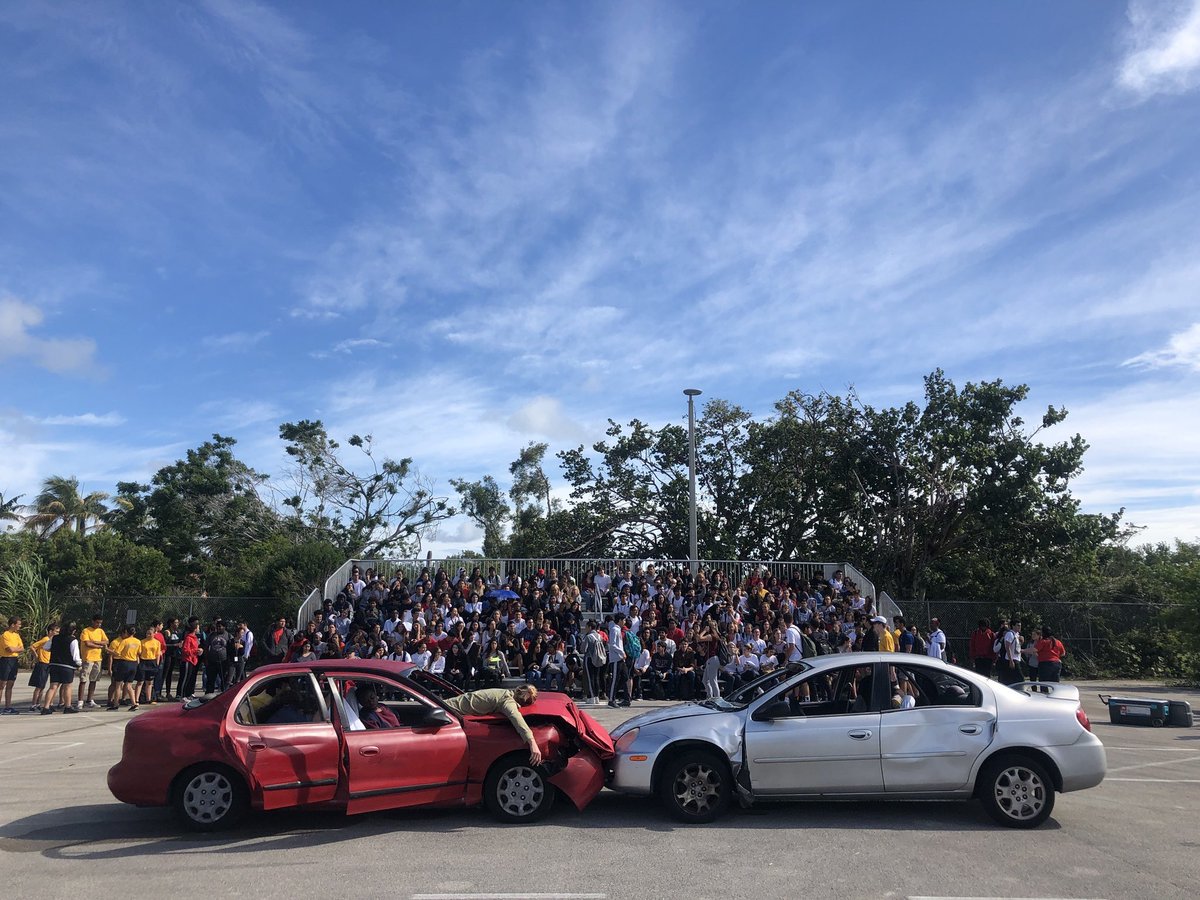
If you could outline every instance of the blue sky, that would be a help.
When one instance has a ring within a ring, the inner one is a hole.
[[[691,385],[764,414],[789,390],[856,390],[880,405],[919,397],[922,375],[940,365],[957,381],[1000,378],[1032,385],[1031,407],[1068,406],[1060,437],[1079,431],[1093,444],[1077,493],[1093,511],[1125,507],[1148,541],[1200,538],[1200,36],[1200,2],[825,3],[212,3],[17,3],[0,8],[0,491],[33,494],[46,474],[77,475],[89,491],[148,476],[215,431],[238,437],[241,456],[266,472],[282,469],[279,422],[321,417],[335,435],[369,431],[393,455],[408,455],[446,491],[449,476],[503,475],[522,444],[547,439],[554,450],[600,438],[606,420],[679,421]],[[432,549],[478,545],[469,523],[444,526]]]

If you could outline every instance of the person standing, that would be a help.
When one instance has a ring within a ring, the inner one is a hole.
[[[47,634],[33,643],[30,649],[35,653],[35,662],[29,681],[29,685],[34,688],[30,709],[31,712],[39,712],[50,696],[49,679],[50,644],[53,638],[58,632],[60,627],[57,622],[47,626]]]
[[[991,630],[989,620],[981,617],[978,621],[977,627],[970,637],[969,650],[972,661],[973,670],[984,677],[991,678],[996,656],[993,649],[996,639],[996,634]]]
[[[947,660],[947,642],[946,637],[940,626],[939,618],[931,618],[929,638],[927,644],[927,655],[930,657],[940,659],[944,661]]]
[[[280,617],[272,628],[267,631],[264,641],[264,655],[268,664],[283,663],[294,637],[294,632],[288,628],[286,618]],[[349,623],[348,617],[345,626],[345,632],[339,625],[339,631],[344,639],[348,635]],[[335,618],[335,625],[339,620]]]
[[[12,706],[12,693],[17,674],[19,659],[25,648],[20,632],[22,621],[19,617],[13,616],[8,619],[8,627],[0,638],[0,690],[3,694],[3,708],[0,714],[7,715],[15,715],[19,712]]]
[[[154,699],[159,700],[173,701],[175,697],[171,690],[172,681],[179,670],[181,665],[180,653],[183,636],[178,618],[172,618],[165,625],[163,632],[164,653],[162,669],[156,686]],[[161,694],[165,688],[166,694]]]
[[[241,662],[235,677],[237,682],[244,680],[255,645],[255,636],[247,621],[243,620],[239,624],[243,646]]]
[[[1042,682],[1058,683],[1061,677],[1062,659],[1065,654],[1065,648],[1062,642],[1056,638],[1050,627],[1042,627],[1041,632],[1041,639],[1036,642],[1036,651],[1038,662],[1038,680]]]
[[[584,641],[584,662],[587,702],[591,704],[598,704],[604,668],[607,658],[607,654],[604,639],[597,629],[595,621],[588,619],[586,626],[586,633]]]
[[[205,643],[203,655],[206,692],[219,693],[228,687],[228,666],[231,638],[222,619],[217,619]]]
[[[138,661],[142,641],[136,637],[134,626],[126,626],[117,645],[113,667],[113,681],[117,688],[113,703],[107,708],[111,711],[118,710],[124,698],[130,701],[129,711],[135,711],[139,708],[136,690]]]
[[[73,714],[78,712],[72,703],[71,693],[77,670],[82,666],[78,637],[78,630],[76,622],[65,622],[51,641],[49,668],[50,695],[45,702],[40,714],[45,715],[52,713],[53,694],[57,690],[60,709],[65,714]]]
[[[1014,685],[1020,683],[1023,679],[1020,662],[1021,655],[1020,632],[1020,620],[1015,620],[1006,628],[1002,622],[1002,634],[998,642],[999,646],[998,677],[1001,682],[1007,685]]]
[[[138,649],[138,664],[136,676],[135,703],[146,702],[149,706],[158,704],[152,692],[160,671],[163,650],[162,645],[156,636],[158,632],[154,626],[145,628],[144,637]]]
[[[192,617],[188,621],[186,630],[181,641],[181,663],[179,685],[177,691],[178,699],[185,702],[194,699],[198,668],[201,651],[198,634],[199,628],[198,618]]]
[[[78,708],[97,709],[98,705],[93,698],[101,672],[104,651],[109,643],[109,639],[102,626],[103,616],[97,611],[91,618],[91,625],[82,629],[78,639],[83,660],[79,671]]]
[[[624,683],[627,679],[626,664],[626,656],[622,631],[621,627],[612,616],[607,616],[606,621],[606,629],[608,637],[607,646],[607,660],[610,672],[610,683],[608,693],[608,706],[613,707],[620,705],[630,706],[630,702],[627,697],[623,703],[619,704],[616,699],[618,683]]]

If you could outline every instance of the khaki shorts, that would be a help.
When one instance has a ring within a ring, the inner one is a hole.
[[[84,662],[79,671],[79,678],[80,682],[91,682],[93,683],[98,681],[101,673],[101,661],[95,661],[93,662]]]

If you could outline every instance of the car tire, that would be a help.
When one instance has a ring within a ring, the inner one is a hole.
[[[674,757],[663,767],[658,786],[659,797],[671,816],[679,821],[690,824],[701,824],[713,821],[728,808],[732,794],[732,777],[726,762],[714,753],[702,750],[687,750]]]
[[[171,803],[182,824],[195,831],[209,832],[232,829],[245,817],[249,806],[248,792],[242,778],[226,767],[213,763],[194,766],[180,774],[176,780]]]
[[[1044,765],[1027,756],[1007,754],[988,761],[980,774],[977,793],[985,809],[994,821],[1007,827],[1018,828],[1034,828],[1045,822],[1053,810],[1055,799],[1054,783]]]
[[[525,823],[537,821],[545,816],[552,807],[557,793],[555,787],[550,784],[542,767],[530,766],[527,752],[507,755],[494,763],[489,771],[484,784],[484,802],[487,809],[498,821],[506,823]]]

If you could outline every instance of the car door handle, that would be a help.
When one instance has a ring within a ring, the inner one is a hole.
[[[872,731],[868,730],[859,730],[857,731],[852,731],[848,733],[849,737],[856,740],[866,740],[872,737]]]
[[[266,744],[262,742],[250,742],[248,745],[249,750],[254,751],[261,751],[266,749]]]
[[[370,757],[377,756],[380,752],[378,747],[372,746],[367,746],[359,749],[359,755],[365,757]]]
[[[960,726],[959,731],[968,735],[975,735],[980,733],[982,729],[979,725],[969,724]]]

